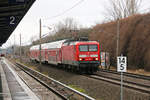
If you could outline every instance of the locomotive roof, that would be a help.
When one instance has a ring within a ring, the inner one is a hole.
[[[96,41],[77,41],[76,44],[79,43],[99,43]]]
[[[73,41],[69,42],[64,42],[64,46],[67,45],[77,45],[79,43],[81,44],[84,43],[82,44],[87,43],[99,43],[96,41]]]

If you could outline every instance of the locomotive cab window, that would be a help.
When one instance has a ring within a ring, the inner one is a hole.
[[[80,51],[88,51],[88,45],[80,45],[79,48]]]
[[[79,48],[80,51],[97,51],[98,49],[97,45],[80,45]]]
[[[89,45],[89,51],[97,51],[97,45]]]

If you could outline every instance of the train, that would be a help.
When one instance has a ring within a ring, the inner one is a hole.
[[[100,49],[99,42],[95,41],[83,40],[85,39],[81,40],[63,39],[65,40],[61,40],[48,43],[41,44],[41,56],[40,53],[40,45],[37,45],[31,46],[29,56],[30,54],[30,59],[33,61],[40,61],[44,63],[47,63],[55,65],[58,67],[69,69],[82,73],[93,73],[97,71],[100,63]]]

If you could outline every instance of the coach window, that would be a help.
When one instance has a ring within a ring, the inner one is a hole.
[[[80,45],[79,48],[80,51],[88,51],[88,45]]]
[[[97,51],[97,45],[89,45],[89,51]]]

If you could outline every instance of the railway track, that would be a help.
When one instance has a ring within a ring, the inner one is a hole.
[[[142,93],[146,93],[150,94],[150,80],[148,76],[139,75],[127,73],[124,73],[124,77],[123,86],[127,88],[142,92]],[[113,84],[120,85],[121,85],[120,80],[121,82],[120,77],[120,73],[112,71],[100,70],[101,72],[99,72],[95,74],[87,76],[88,77],[93,78],[99,80],[105,81]],[[139,80],[146,81],[145,84],[143,84],[140,82],[137,81]],[[134,79],[134,77],[136,81],[133,81]],[[102,71],[104,73],[101,73]],[[112,75],[113,74],[115,75]],[[132,77],[132,80],[131,79]]]
[[[125,76],[141,79],[148,80],[150,81],[150,76],[140,75],[141,74],[136,74],[125,72],[123,74]],[[100,72],[105,72],[119,75],[122,73],[120,73],[116,71],[111,70],[99,69]]]
[[[77,90],[71,88],[61,83],[60,82],[53,79],[38,72],[29,68],[30,67],[27,67],[24,65],[20,63],[16,62],[15,65],[21,69],[26,73],[38,81],[43,85],[53,92],[61,97],[65,100],[95,100],[95,99],[86,95],[82,93],[77,91]]]

